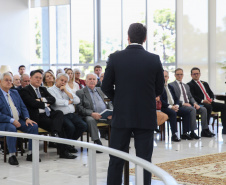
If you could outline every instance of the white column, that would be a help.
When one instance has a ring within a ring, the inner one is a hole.
[[[208,78],[209,84],[212,90],[214,91],[216,86],[216,48],[216,0],[208,0]]]

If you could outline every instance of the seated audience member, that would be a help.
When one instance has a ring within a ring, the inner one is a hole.
[[[101,87],[102,86],[102,82],[104,78],[104,72],[100,74],[99,84],[98,82],[96,86],[97,87]]]
[[[63,112],[64,116],[64,128],[66,136],[66,138],[71,139],[77,140],[87,129],[87,125],[78,114],[75,114],[75,109],[74,105],[79,103],[80,99],[66,87],[69,77],[67,74],[62,73],[57,75],[56,84],[52,87],[48,88],[49,93],[56,99],[55,103],[50,106],[54,110],[59,110]],[[74,148],[72,146],[69,151],[72,152]]]
[[[80,89],[84,88],[86,85],[86,84],[85,80],[80,79],[81,71],[78,69],[74,69],[75,81],[79,86]]]
[[[168,120],[168,115],[162,112],[161,113],[161,108],[162,104],[160,98],[160,96],[156,97],[156,103],[161,104],[159,106],[161,107],[156,107],[157,111],[156,114],[157,112],[157,125],[159,126],[163,124],[164,122]],[[158,128],[157,132],[161,131],[159,129]]]
[[[78,84],[74,82],[74,73],[72,69],[70,68],[66,68],[68,69],[64,72],[67,74],[68,74],[69,78],[69,80],[67,84],[66,83],[66,88],[70,89],[74,95],[76,92],[76,91],[80,89]]]
[[[179,68],[175,70],[175,75],[176,79],[174,82],[170,83],[174,88],[174,90],[178,99],[179,99],[181,106],[191,111],[190,113],[191,117],[190,119],[191,123],[191,130],[190,137],[195,139],[199,139],[200,137],[196,135],[197,134],[193,131],[197,129],[196,118],[196,114],[200,114],[201,116],[201,121],[202,129],[201,136],[204,137],[212,137],[216,134],[211,133],[209,129],[207,119],[207,111],[205,107],[200,107],[197,102],[193,98],[188,85],[183,83],[182,81],[183,77],[183,70],[180,68]]]
[[[173,87],[169,84],[167,84],[169,77],[168,71],[164,70],[165,85],[163,94],[162,94],[160,98],[162,103],[162,106],[161,111],[167,114],[169,118],[172,135],[172,141],[178,142],[181,140],[177,137],[176,132],[177,134],[177,116],[181,116],[183,119],[182,118],[183,128],[183,133],[181,137],[181,139],[185,139],[192,140],[192,138],[186,133],[190,131],[190,110],[188,110],[181,106],[179,106],[179,101],[176,95]]]
[[[100,87],[100,75],[102,72],[102,67],[100,65],[96,65],[94,68],[94,72],[97,76],[97,86]]]
[[[29,112],[31,119],[36,121],[40,127],[48,131],[50,131],[52,136],[57,137],[64,137],[63,126],[63,114],[62,112],[58,110],[54,111],[55,110],[50,109],[50,105],[52,105],[55,103],[56,99],[49,93],[45,87],[41,87],[41,85],[43,77],[41,71],[37,70],[35,70],[30,73],[30,85],[27,86],[21,89],[20,94]],[[73,155],[67,150],[65,145],[58,144],[58,148],[60,149],[60,158],[64,158],[71,159],[77,157]]]
[[[55,80],[54,73],[53,73],[49,70],[50,71],[46,71],[43,76],[43,86],[47,88],[51,87],[55,84]]]
[[[17,128],[18,129],[24,132],[32,134],[38,134],[38,128],[37,123],[31,120],[28,111],[21,98],[17,91],[13,89],[11,89],[12,77],[10,73],[6,72],[1,75],[0,80],[1,87],[0,92],[0,130],[2,131],[17,132]],[[17,165],[19,164],[15,155],[16,149],[16,142],[17,138],[13,137],[6,137],[9,154],[9,164],[13,165]],[[29,152],[26,159],[28,161],[32,161],[32,152],[31,154],[32,146],[32,142],[33,141],[29,140]]]
[[[211,114],[212,111],[221,112],[221,117],[223,129],[222,130],[222,134],[226,134],[226,104],[219,103],[214,101],[214,95],[207,82],[201,81],[200,79],[201,73],[199,68],[195,67],[191,69],[191,75],[192,79],[188,84],[190,88],[191,92],[192,95],[197,102],[202,105],[207,109],[207,115],[208,125],[209,123],[209,122]]]
[[[20,76],[18,75],[14,75],[13,78],[13,87],[16,88],[20,86],[21,84],[20,80]]]
[[[22,74],[20,78],[21,84],[21,85],[16,88],[16,89],[20,91],[20,90],[30,84],[30,76],[27,74]]]
[[[61,73],[65,73],[66,72],[62,69],[61,68],[57,69],[56,74],[56,78],[57,76],[57,75]]]
[[[100,122],[101,117],[100,113],[106,109],[113,109],[113,108],[110,103],[108,104],[107,105],[104,101],[104,96],[105,96],[101,89],[99,87],[95,87],[97,83],[97,76],[94,74],[88,74],[86,77],[86,87],[80,90],[76,91],[77,96],[80,98],[80,102],[76,107],[76,112],[78,109],[78,112],[81,116],[85,118],[85,120],[88,125],[89,133],[90,131],[92,141],[96,144],[102,145],[98,133],[97,122]],[[108,119],[111,119],[111,116],[109,116]]]
[[[25,74],[26,70],[26,67],[24,65],[20,65],[18,69],[18,71],[20,75]]]

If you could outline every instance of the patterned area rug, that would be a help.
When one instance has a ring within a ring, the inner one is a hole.
[[[178,183],[188,185],[226,185],[226,152],[225,152],[223,153],[222,153],[207,155],[196,157],[189,158],[173,161],[163,163],[155,164],[159,167],[166,171],[176,179]],[[135,173],[135,169],[133,168],[134,169],[130,169],[130,175],[134,175]],[[157,177],[153,175],[153,179],[158,179]]]

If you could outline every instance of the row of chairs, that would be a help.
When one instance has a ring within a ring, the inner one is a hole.
[[[213,131],[214,129],[214,124],[216,120],[217,122],[217,132],[218,134],[218,129],[220,114],[220,112],[213,112],[212,111],[211,116],[213,118],[212,127]],[[163,124],[159,126],[160,134],[161,138],[160,136],[161,142],[164,138],[165,140],[165,123],[163,123]],[[182,117],[177,116],[177,121],[179,124],[180,136],[182,133],[182,126],[181,128],[182,122]],[[199,135],[200,124],[199,124],[201,121],[200,122],[201,118],[201,115],[198,115],[197,113],[196,117],[198,124],[198,135]],[[167,128],[168,138],[169,136],[169,120],[167,120]]]

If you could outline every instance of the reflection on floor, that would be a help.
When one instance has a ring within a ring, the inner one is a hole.
[[[78,154],[77,152],[78,157],[72,160],[60,159],[56,154],[56,149],[48,148],[48,154],[44,153],[42,149],[43,145],[40,141],[40,156],[42,160],[40,164],[40,185],[63,185],[61,184],[69,185],[75,184],[82,185],[89,185],[89,179],[87,161],[87,151],[85,148],[82,153],[79,148]],[[165,141],[160,141],[159,134],[155,134],[154,151],[152,161],[154,164],[168,161],[197,156],[216,153],[221,152],[226,152],[226,135],[221,134],[222,127],[220,126],[218,135],[215,127],[215,132],[216,136],[212,138],[202,138],[198,140],[186,141],[182,141],[178,143],[171,142],[171,140],[166,137]],[[26,161],[26,153],[23,157],[18,155],[19,166],[11,166],[7,163],[3,163],[3,155],[0,154],[0,185],[13,185],[11,184],[21,185],[32,184],[32,163]],[[109,158],[108,154],[97,154],[97,185],[105,185],[106,183],[107,170]],[[134,142],[131,138],[131,147],[130,151],[131,155],[135,155]],[[153,180],[152,185],[161,185],[165,183],[159,181]],[[130,185],[135,184],[134,177],[130,175]],[[103,144],[107,147],[107,140],[102,139]],[[135,165],[130,164],[131,169]]]

